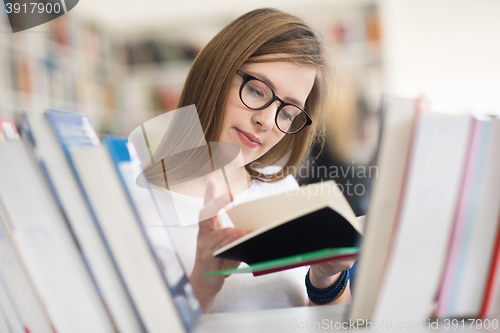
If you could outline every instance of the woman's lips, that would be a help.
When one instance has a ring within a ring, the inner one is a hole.
[[[256,148],[261,143],[259,138],[250,133],[242,131],[236,128],[236,130],[239,136],[241,141],[247,146],[251,148]]]

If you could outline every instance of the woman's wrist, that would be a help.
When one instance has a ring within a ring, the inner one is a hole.
[[[311,266],[310,270],[309,271],[309,279],[311,283],[312,286],[319,289],[323,289],[327,288],[337,282],[342,273],[342,271],[336,274],[332,275],[325,275],[318,272]]]
[[[341,298],[349,284],[349,271],[347,270],[341,272],[331,276],[319,276],[310,269],[306,275],[306,287],[308,296],[312,304],[317,305],[335,304]],[[316,285],[312,285],[311,276],[317,277]]]
[[[336,305],[339,304],[349,304],[352,300],[351,294],[350,291],[350,282],[348,282],[346,286],[340,294],[330,302],[329,303],[321,304],[317,304],[310,300],[309,298],[309,305],[312,306]]]
[[[217,294],[209,291],[203,285],[203,281],[200,281],[200,275],[199,277],[194,270],[189,277],[190,282],[193,288],[195,294],[200,304],[203,313],[208,313],[214,301]]]

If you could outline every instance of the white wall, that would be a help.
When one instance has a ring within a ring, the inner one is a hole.
[[[432,100],[432,109],[438,111],[457,112],[473,110],[477,112],[500,114],[500,1],[496,0],[381,0],[384,30],[387,77],[387,87],[389,92],[407,96],[414,96],[423,92]]]

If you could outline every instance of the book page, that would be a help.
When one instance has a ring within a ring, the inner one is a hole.
[[[356,217],[350,206],[339,188],[333,180],[329,181],[303,186],[296,190],[287,192],[274,196],[267,197],[237,205],[232,209],[227,212],[235,227],[241,229],[254,231],[260,229],[268,229],[290,220],[328,206],[340,214],[351,223]]]

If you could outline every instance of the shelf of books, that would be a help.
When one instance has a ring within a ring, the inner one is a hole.
[[[332,11],[322,25],[322,31],[330,45],[336,70],[335,74],[338,87],[337,96],[337,107],[328,124],[328,130],[329,140],[332,144],[330,153],[343,162],[351,163],[354,159],[355,164],[368,164],[373,156],[377,140],[380,97],[384,88],[384,62],[382,29],[380,19],[379,6],[375,3],[367,3],[366,5],[349,7]]]
[[[2,249],[0,260],[0,275],[1,319],[16,332],[164,332],[166,327],[170,332],[184,332],[192,330],[201,313],[201,309],[167,232],[164,217],[159,214],[149,188],[136,187],[132,172],[132,159],[127,146],[127,139],[107,138],[101,143],[87,116],[59,111],[50,111],[43,113],[23,113],[21,140],[12,121],[2,121],[0,135],[0,245]]]
[[[374,321],[391,320],[410,322],[445,319],[464,320],[481,318],[490,325],[498,325],[500,310],[499,248],[500,244],[500,176],[498,172],[500,165],[500,118],[493,116],[456,115],[442,114],[429,111],[425,99],[411,100],[386,98],[382,136],[377,161],[378,175],[373,190],[359,262],[353,304],[350,313],[352,319],[369,318]]]
[[[116,58],[112,37],[105,31],[94,25],[78,21],[70,14],[58,18],[48,23],[16,34],[12,33],[4,11],[0,18],[0,62],[1,80],[0,116],[5,119],[14,119],[15,113],[24,110],[40,112],[47,108],[65,110],[88,115],[100,133],[122,133],[123,128],[120,100],[123,70]]]
[[[162,332],[165,326],[173,332],[185,332],[194,328],[201,313],[200,306],[168,236],[168,228],[148,228],[164,225],[166,217],[162,216],[148,188],[136,186],[141,173],[134,172],[135,149],[124,139],[106,138],[101,143],[88,116],[56,111],[22,113],[21,136],[12,121],[2,121],[0,128],[0,312],[0,325],[33,332],[70,331]],[[500,174],[500,117],[440,114],[427,110],[426,101],[386,97],[383,108],[384,123],[377,161],[378,174],[365,223],[357,227],[362,235],[356,277],[352,287],[353,302],[348,311],[351,319],[378,322],[430,323],[472,319],[495,328],[500,314]],[[272,200],[296,200],[294,196],[283,195]],[[310,209],[325,198],[311,201]]]
[[[371,170],[377,146],[380,122],[380,99],[384,90],[385,75],[384,44],[379,3],[367,1],[362,4],[345,5],[316,15],[313,22],[320,30],[327,44],[334,68],[334,93],[331,113],[326,123],[326,144],[321,148],[316,146],[313,153],[321,153],[318,158],[311,158],[304,163],[303,169],[308,169],[308,177],[299,176],[299,184],[316,182],[332,178],[345,190],[344,194],[358,216],[366,213],[369,204],[368,200],[374,177],[369,171],[360,177],[354,175],[354,170]]]
[[[0,19],[0,69],[1,82],[0,115],[3,119],[14,119],[16,112],[23,110],[39,112],[48,108],[75,112],[89,116],[100,136],[107,133],[125,135],[139,124],[163,112],[175,109],[181,86],[199,47],[185,41],[176,41],[146,38],[136,42],[126,40],[94,24],[83,22],[70,13],[41,26],[12,35],[5,12]]]
[[[0,35],[0,116],[4,119],[12,119],[18,110],[41,111],[48,108],[81,113],[89,116],[98,133],[127,134],[139,124],[161,113],[175,109],[182,85],[194,57],[214,33],[228,22],[212,22],[210,27],[176,34],[174,30],[142,36],[120,36],[97,25],[80,20],[71,12],[46,24],[15,34],[10,33],[7,17],[4,12],[0,19],[0,29],[5,32]],[[378,12],[374,2],[367,5],[357,5],[336,10],[318,11],[313,22],[322,32],[332,49],[333,62],[339,66],[337,77],[346,79],[339,81],[339,103],[330,127],[331,141],[335,143],[334,152],[344,161],[356,160],[356,163],[367,163],[373,153],[377,130],[377,112],[383,85],[383,58],[381,44],[382,39]]]

